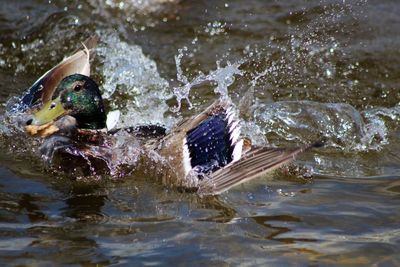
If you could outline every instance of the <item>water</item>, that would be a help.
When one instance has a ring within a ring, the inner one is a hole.
[[[4,113],[7,100],[19,95],[38,77],[72,51],[88,36],[94,32],[100,36],[96,59],[93,63],[93,76],[99,82],[109,110],[121,110],[120,126],[146,122],[165,124],[169,128],[180,119],[199,112],[219,97],[230,97],[237,105],[243,119],[243,132],[257,144],[284,146],[308,143],[324,137],[327,146],[303,154],[289,170],[281,170],[233,189],[218,197],[204,198],[170,189],[138,172],[122,180],[105,179],[95,182],[76,181],[47,169],[37,154],[35,140],[19,135],[11,125],[3,123],[0,127],[0,262],[4,265],[183,265],[273,265],[369,265],[396,266],[400,264],[398,253],[400,242],[399,122],[400,44],[399,20],[400,4],[395,1],[235,1],[113,1],[94,0],[65,2],[57,1],[16,1],[0,4],[0,110]],[[304,167],[312,172],[311,177],[291,170]]]

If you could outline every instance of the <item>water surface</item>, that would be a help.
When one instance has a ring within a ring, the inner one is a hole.
[[[312,176],[295,172],[279,171],[233,189],[218,197],[203,198],[167,188],[139,173],[118,181],[107,178],[97,183],[77,181],[46,169],[35,149],[35,141],[15,136],[9,127],[1,125],[0,168],[0,261],[5,265],[82,265],[86,266],[131,265],[227,265],[259,266],[314,265],[365,265],[400,266],[399,248],[400,244],[400,159],[399,154],[400,84],[400,4],[396,1],[257,1],[165,1],[147,0],[25,1],[0,2],[0,97],[2,114],[9,99],[20,94],[42,74],[79,46],[80,42],[93,33],[101,36],[92,74],[99,83],[109,109],[122,111],[120,126],[142,123],[160,123],[170,127],[181,118],[197,113],[221,96],[230,96],[241,111],[243,132],[258,144],[277,146],[293,146],[325,138],[328,146],[302,154],[291,169],[307,167]]]

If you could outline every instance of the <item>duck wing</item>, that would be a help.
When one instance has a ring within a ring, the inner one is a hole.
[[[310,148],[323,145],[321,142],[309,145],[291,148],[251,147],[251,140],[240,137],[240,125],[232,103],[228,100],[218,100],[203,112],[196,116],[180,123],[169,135],[165,137],[157,148],[158,152],[162,157],[169,170],[164,172],[163,181],[166,185],[174,185],[186,191],[193,191],[203,195],[217,195],[235,186],[263,175],[291,161],[300,153]]]
[[[217,195],[222,193],[235,186],[266,174],[295,159],[297,155],[311,148],[321,146],[320,142],[309,145],[292,148],[278,148],[258,147],[254,147],[239,160],[216,171],[211,174],[200,183],[198,193],[202,195]]]
[[[189,175],[192,173],[209,173],[239,159],[241,155],[243,140],[239,140],[240,130],[239,123],[230,100],[222,99],[215,102],[200,114],[182,122],[173,129],[170,134],[166,136],[156,148],[157,152],[165,159],[165,164],[173,171],[168,173],[168,179],[163,182],[174,185],[191,188],[195,187],[200,180],[196,175]]]

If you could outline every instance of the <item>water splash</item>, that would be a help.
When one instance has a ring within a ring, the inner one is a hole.
[[[114,0],[105,0],[105,4],[113,8],[116,8],[122,10],[128,10],[132,12],[136,12],[140,13],[144,15],[161,12],[165,12],[165,8],[166,10],[169,4],[170,5],[175,4],[180,1],[174,0],[130,0],[126,1]]]
[[[350,105],[342,103],[322,103],[307,101],[283,101],[270,104],[262,105],[258,105],[254,112],[254,120],[259,126],[264,135],[270,140],[274,140],[274,143],[278,143],[283,140],[287,142],[304,143],[308,143],[313,142],[322,138],[326,138],[330,146],[343,149],[348,151],[352,150],[356,151],[379,150],[385,145],[389,143],[388,138],[390,131],[387,119],[398,120],[400,116],[400,110],[398,106],[390,109],[373,109],[360,112]]]
[[[210,35],[211,36],[219,35],[224,34],[226,34],[226,23],[224,23],[219,21],[215,21],[213,22],[209,22],[205,28],[204,31],[205,33]]]
[[[362,98],[353,97],[360,92],[361,82],[357,78],[363,70],[353,58],[346,57],[351,39],[349,33],[354,30],[345,25],[341,25],[344,20],[356,23],[360,15],[355,4],[344,3],[327,3],[324,1],[311,4],[312,8],[307,9],[294,7],[290,12],[279,17],[278,21],[287,25],[287,32],[284,36],[272,35],[262,44],[244,46],[243,53],[249,60],[251,82],[252,86],[262,86],[269,83],[271,93],[280,100],[304,99],[316,101],[326,101],[327,97],[332,102],[345,102],[362,109],[366,107]],[[338,38],[338,33],[345,36],[345,38]],[[324,92],[323,97],[320,92]]]
[[[171,97],[168,91],[168,82],[159,75],[155,62],[144,55],[140,46],[129,44],[123,41],[115,34],[101,33],[102,41],[97,50],[102,65],[99,70],[105,80],[102,86],[104,98],[110,101],[111,105],[114,109],[120,109],[122,113],[117,127],[130,126],[140,124],[163,124],[169,125],[173,123],[173,119],[164,117],[164,113],[169,110],[165,101]]]
[[[384,108],[382,107],[366,110],[361,113],[365,121],[365,135],[361,138],[361,142],[356,148],[361,151],[364,151],[371,147],[377,150],[381,148],[381,146],[389,144],[389,137],[395,129],[397,129],[399,124],[400,118],[400,106],[398,105],[391,108]]]
[[[168,22],[170,20],[179,19],[179,12],[178,14],[180,0],[127,0],[123,1],[119,0],[109,0],[105,1],[101,0],[93,0],[96,1],[93,5],[95,5],[98,13],[109,21],[115,23],[120,31],[125,31],[127,27],[135,31],[143,31],[150,27],[154,27],[162,23]]]
[[[220,62],[221,61],[217,61],[217,69],[210,71],[207,75],[201,72],[193,79],[189,81],[188,77],[183,73],[181,65],[182,58],[184,57],[188,50],[186,46],[182,49],[178,50],[179,54],[175,56],[175,60],[177,72],[177,80],[183,84],[183,85],[179,87],[175,87],[173,90],[174,96],[176,97],[178,104],[172,111],[177,112],[180,110],[182,100],[187,100],[190,109],[193,106],[189,99],[190,91],[193,87],[199,86],[205,84],[213,83],[215,85],[214,92],[219,94],[223,97],[229,97],[228,91],[228,87],[235,82],[235,76],[239,75],[240,77],[244,72],[238,68],[244,63],[244,60],[241,60],[232,64],[228,61],[224,67],[221,67]]]

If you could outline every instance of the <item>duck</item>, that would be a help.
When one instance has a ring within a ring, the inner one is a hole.
[[[83,43],[84,49],[64,60],[40,78],[21,99],[21,106],[29,115],[25,122],[25,132],[29,135],[42,140],[40,151],[42,157],[51,167],[64,172],[80,169],[81,175],[94,174],[101,178],[104,174],[116,177],[126,177],[139,168],[152,175],[161,179],[164,185],[203,195],[218,195],[236,186],[262,176],[294,160],[297,155],[312,148],[321,146],[320,142],[288,148],[265,147],[253,145],[250,139],[241,135],[240,121],[235,106],[228,97],[218,99],[199,114],[185,119],[168,130],[158,125],[142,125],[121,129],[113,129],[107,126],[107,116],[99,86],[89,75],[89,60],[94,41],[90,40]]]

